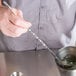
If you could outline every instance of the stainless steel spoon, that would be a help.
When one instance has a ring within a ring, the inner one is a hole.
[[[53,56],[58,62],[60,65],[65,66],[71,67],[73,65],[69,65],[62,61],[61,60],[60,58],[56,56],[56,54],[52,51],[54,50],[52,50],[44,43],[45,42],[41,40],[30,28],[28,31],[41,43]],[[14,12],[13,12],[11,7],[9,6],[7,2],[3,1],[3,4],[7,6],[12,12],[14,15]]]

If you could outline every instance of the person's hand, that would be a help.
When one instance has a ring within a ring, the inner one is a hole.
[[[21,11],[13,8],[12,8],[12,11],[8,8],[4,6],[0,6],[0,29],[2,33],[5,35],[10,36],[10,37],[18,37],[24,33],[26,33],[31,26],[31,23],[30,22],[28,22],[23,19],[23,15]],[[12,12],[13,11],[13,12]]]

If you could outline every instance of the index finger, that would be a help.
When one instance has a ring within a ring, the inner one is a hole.
[[[16,19],[13,19],[9,20],[9,21],[16,26],[24,29],[27,28],[31,27],[32,24],[31,23],[24,20],[25,19],[20,19],[14,20]]]

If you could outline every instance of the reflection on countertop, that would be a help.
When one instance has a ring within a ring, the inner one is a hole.
[[[9,76],[14,72],[21,72],[24,74],[21,76],[60,76],[59,72],[53,57],[52,58],[52,54],[51,56],[50,53],[46,50],[42,50],[38,51],[32,51],[18,52],[10,52],[0,53],[0,68],[2,66],[3,67],[4,65],[5,71],[4,69],[5,75],[1,75],[4,76]],[[1,73],[3,71],[2,69]]]

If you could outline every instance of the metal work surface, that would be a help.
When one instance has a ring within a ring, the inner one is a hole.
[[[7,75],[6,73],[5,76],[9,76],[14,72],[21,72],[24,74],[21,76],[60,76],[58,69],[55,63],[54,59],[50,53],[49,52],[45,50],[40,50],[42,51],[32,51],[18,52],[12,52],[0,53],[0,59],[1,57],[0,62],[0,67],[4,67],[6,70]],[[2,71],[1,72],[2,74]]]

